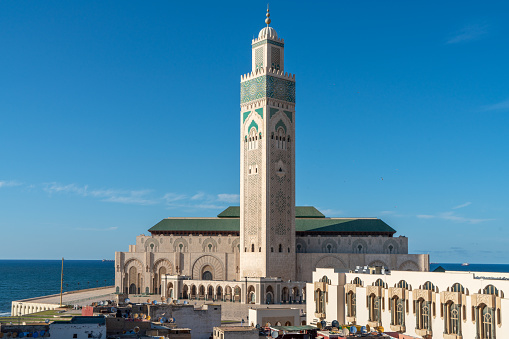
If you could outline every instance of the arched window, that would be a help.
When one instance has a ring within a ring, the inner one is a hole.
[[[325,311],[326,299],[326,292],[321,290],[320,288],[319,288],[315,290],[315,312],[325,314],[326,310]]]
[[[444,334],[452,334],[461,335],[461,312],[462,308],[460,304],[457,304],[451,301],[446,302],[448,303],[443,304],[445,317],[444,318]]]
[[[405,324],[405,301],[397,296],[395,296],[390,300],[391,306],[391,325],[399,325],[404,326]]]
[[[377,279],[374,284],[374,286],[385,287],[385,284],[382,279]]]
[[[253,126],[250,131],[249,133],[248,142],[248,150],[258,149],[258,137],[256,134],[256,130]]]
[[[358,286],[362,286],[362,280],[358,277],[356,277],[353,281],[352,283],[357,285]]]
[[[459,283],[455,283],[451,288],[451,291],[454,292],[458,292],[465,293],[465,290],[463,286]]]
[[[421,289],[428,290],[434,291],[435,289],[434,285],[431,282],[427,281],[423,286],[424,287]]]
[[[478,335],[477,338],[482,339],[491,339],[495,338],[495,315],[494,308],[491,308],[484,304],[481,304],[477,309],[478,314],[476,314],[477,320],[477,331]]]
[[[356,317],[356,295],[353,291],[349,291],[346,296],[347,310],[347,317]]]
[[[279,252],[282,252],[282,244],[279,244]]]
[[[422,298],[418,299],[420,300],[415,301],[416,305],[416,328],[418,329],[431,331],[431,303],[430,301],[426,301]]]
[[[251,247],[251,252],[254,252],[255,250],[254,244],[252,244]]]
[[[302,248],[300,244],[297,244],[297,253],[301,253],[301,248]]]
[[[381,315],[381,305],[381,297],[374,295],[376,294],[372,294],[368,296],[368,309],[369,311],[368,316],[368,320],[371,322],[377,322],[381,327],[381,320],[382,322]]]
[[[494,295],[498,296],[498,290],[495,286],[491,285],[487,285],[483,290],[483,293],[481,294],[485,294]]]
[[[276,133],[276,147],[279,149],[283,149],[283,150],[287,148],[286,145],[286,134],[283,128],[279,128]]]
[[[409,286],[407,282],[403,280],[401,280],[397,285],[398,288],[410,289],[409,288],[408,286]]]

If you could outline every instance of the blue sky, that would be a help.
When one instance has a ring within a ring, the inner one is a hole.
[[[0,258],[80,259],[113,258],[114,251],[126,251],[137,236],[167,216],[214,216],[230,204],[239,204],[239,76],[251,70],[251,40],[264,25],[265,2],[70,1],[1,1],[0,6],[0,119]],[[509,54],[508,2],[467,2],[349,1],[321,2],[279,1],[271,3],[272,25],[285,41],[285,70],[297,75],[296,141],[297,205],[314,205],[331,217],[380,217],[403,235],[408,236],[411,253],[430,253],[432,262],[504,263],[509,253],[508,196]]]

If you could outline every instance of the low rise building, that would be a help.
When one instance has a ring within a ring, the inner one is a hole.
[[[368,270],[364,272],[340,272],[327,268],[318,268],[313,274],[313,282],[307,284],[308,302],[306,306],[308,324],[324,321],[329,325],[335,319],[340,324],[356,324],[365,325],[375,328],[383,327],[387,331],[422,337],[429,336],[447,339],[494,339],[509,330],[509,311],[509,301],[504,295],[504,291],[509,291],[509,275],[502,273],[470,272],[416,272],[404,271]]]
[[[256,309],[249,309],[248,320],[249,325],[254,326],[258,325],[262,327],[279,326],[296,326],[301,324],[301,310],[298,308],[260,308]]]
[[[106,338],[107,331],[106,330],[106,323],[105,318],[101,316],[97,317],[80,316],[78,317],[74,317],[69,321],[62,321],[51,323],[49,327],[49,336],[55,338],[79,338],[77,339],[86,338]]]
[[[224,326],[222,327],[214,327],[213,332],[213,339],[259,339],[259,331],[257,328],[249,326]]]
[[[191,329],[192,339],[209,339],[212,334],[214,327],[219,327],[221,324],[221,305],[213,304],[206,304],[196,308],[194,305],[172,304],[165,304],[147,305],[147,310],[148,314],[153,321],[163,318],[169,319],[173,317],[175,325],[176,323],[179,327]]]

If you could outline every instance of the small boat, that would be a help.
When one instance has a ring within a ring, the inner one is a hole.
[[[469,263],[462,263],[462,266],[469,266]]]

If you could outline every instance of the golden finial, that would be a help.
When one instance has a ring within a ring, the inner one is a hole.
[[[269,4],[267,4],[267,12],[265,22],[267,25],[268,26],[271,22],[269,10]]]

